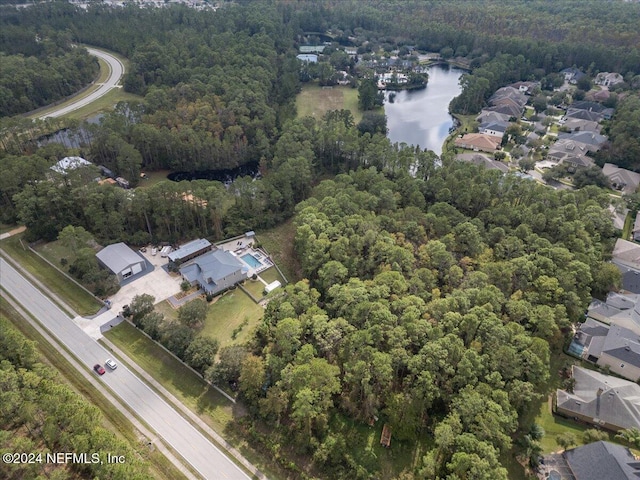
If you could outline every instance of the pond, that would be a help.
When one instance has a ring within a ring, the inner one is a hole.
[[[393,142],[403,142],[431,150],[440,155],[442,151],[442,147],[454,123],[453,117],[449,114],[448,107],[451,100],[462,92],[458,81],[464,71],[460,69],[443,64],[431,66],[428,70],[429,78],[427,88],[411,91],[385,92],[385,113],[387,117],[388,137]],[[388,97],[395,92],[395,97],[392,104]]]
[[[168,175],[168,179],[175,182],[197,180],[213,180],[221,182],[228,185],[234,181],[237,177],[249,176],[253,178],[257,177],[259,173],[259,163],[254,161],[255,162],[250,162],[233,169],[224,169],[200,171],[188,172],[174,172]]]

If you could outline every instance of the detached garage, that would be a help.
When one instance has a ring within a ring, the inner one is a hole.
[[[98,261],[106,268],[116,275],[119,283],[145,270],[146,270],[146,260],[124,243],[115,243],[104,248],[96,254]]]

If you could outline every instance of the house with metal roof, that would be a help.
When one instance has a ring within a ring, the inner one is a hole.
[[[215,295],[233,286],[247,278],[248,268],[237,258],[230,252],[220,249],[216,249],[205,253],[182,265],[179,270],[183,278],[193,285],[199,285],[206,293]]]
[[[64,175],[70,171],[81,167],[86,166],[92,165],[92,163],[81,157],[77,156],[70,157],[65,157],[49,168],[57,173]]]
[[[168,255],[169,261],[170,261],[178,265],[188,261],[211,250],[213,245],[206,239],[196,239],[180,246],[180,247]]]
[[[640,428],[640,386],[633,382],[573,365],[572,370],[572,376],[574,383],[572,391],[557,389],[556,394],[556,412],[562,415],[573,418],[614,431],[631,428]]]
[[[109,245],[105,247],[96,254],[97,259],[100,264],[112,272],[117,278],[119,283],[145,271],[147,268],[146,260],[139,254],[124,243],[120,242],[115,244]]]
[[[540,468],[541,478],[560,480],[636,480],[640,477],[640,463],[629,449],[623,446],[604,441],[600,441],[568,450],[562,453],[546,455]]]

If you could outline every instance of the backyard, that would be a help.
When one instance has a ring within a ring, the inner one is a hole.
[[[209,306],[205,323],[200,335],[217,339],[222,347],[242,343],[247,340],[251,331],[260,321],[265,310],[258,305],[244,292],[240,289],[235,289],[227,292],[216,300],[213,304]]]
[[[362,117],[362,113],[358,106],[358,90],[347,86],[324,87],[314,84],[305,84],[296,99],[296,106],[298,117],[302,117],[311,116],[317,119],[321,119],[328,111],[345,109],[351,111],[355,122],[358,123]]]

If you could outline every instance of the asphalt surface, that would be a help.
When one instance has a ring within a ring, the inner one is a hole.
[[[206,480],[232,479],[245,480],[249,477],[175,410],[123,365],[118,365],[117,369],[112,371],[107,368],[103,376],[97,378],[111,389],[142,420],[154,430]],[[4,259],[0,258],[0,285],[36,318],[90,370],[98,363],[103,365],[106,359],[112,357],[117,360],[115,356],[90,337],[47,297],[38,290]]]
[[[70,104],[61,107],[40,117],[41,119],[50,118],[56,118],[67,114],[73,111],[83,107],[93,102],[107,93],[113,88],[117,87],[119,82],[125,72],[125,68],[121,61],[114,56],[103,51],[90,48],[86,48],[89,53],[105,61],[110,66],[110,74],[106,81],[99,86],[99,88],[88,95]]]

